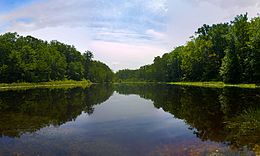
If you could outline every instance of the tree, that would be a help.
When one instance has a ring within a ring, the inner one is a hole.
[[[247,45],[247,43],[249,40],[249,24],[247,14],[243,14],[245,15],[237,15],[239,16],[235,17],[235,20],[231,22],[232,24],[231,30],[230,32],[234,38],[234,47],[233,47],[237,54],[241,70],[241,82],[246,82],[248,79],[250,74],[246,72],[246,67],[248,67],[248,61],[245,60],[249,57],[248,55],[250,54],[249,49]]]
[[[222,65],[220,70],[220,74],[222,77],[224,82],[227,83],[236,83],[240,82],[241,72],[240,65],[238,59],[238,57],[235,50],[235,44],[234,39],[231,35],[230,38],[230,44],[228,49],[226,50],[226,54],[223,60],[222,61]]]
[[[90,80],[93,82],[105,83],[112,82],[114,78],[114,74],[113,72],[108,66],[101,62],[97,61],[92,61],[90,67],[89,76],[90,74]]]
[[[246,60],[247,63],[246,64],[248,65],[245,72],[248,74],[249,74],[249,81],[251,82],[260,83],[260,45],[260,17],[256,17],[258,18],[254,18],[251,23],[249,29],[249,39],[248,46],[250,50],[250,54],[248,54],[248,58]]]
[[[89,77],[90,65],[93,58],[93,53],[89,51],[87,51],[83,54],[83,58],[84,62],[83,61],[84,67],[84,77],[85,79],[89,79]]]

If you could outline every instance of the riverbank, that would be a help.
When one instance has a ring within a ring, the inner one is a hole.
[[[170,82],[166,84],[178,85],[185,86],[194,86],[201,87],[218,88],[230,87],[247,88],[252,88],[252,89],[256,88],[260,88],[260,86],[258,86],[255,84],[226,84],[222,82]]]
[[[117,82],[113,84],[168,84],[172,85],[189,86],[203,87],[214,88],[222,88],[229,87],[246,88],[252,88],[250,89],[260,88],[260,86],[255,84],[226,84],[223,82],[150,82],[140,81],[134,82],[130,81],[132,82]]]
[[[29,83],[13,83],[9,84],[5,83],[0,83],[0,91],[7,90],[21,90],[25,89],[40,88],[70,88],[81,87],[85,88],[90,86],[92,84],[89,80],[77,81],[70,80],[66,80],[64,81],[53,81],[47,82]]]

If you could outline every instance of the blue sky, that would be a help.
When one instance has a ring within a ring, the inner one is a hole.
[[[8,12],[13,10],[17,8],[22,6],[27,5],[33,1],[34,0],[1,0],[0,3],[0,12]]]
[[[184,44],[195,31],[199,27],[205,23],[210,24],[218,22],[227,22],[233,19],[235,15],[248,12],[251,17],[255,17],[260,9],[259,0],[76,0],[78,1],[64,0],[0,0],[0,33],[11,32],[17,32],[22,35],[31,35],[46,40],[58,40],[65,43],[75,45],[79,51],[91,50],[94,54],[95,58],[108,64],[114,71],[125,68],[137,68],[142,65],[152,63],[154,57],[170,51],[176,46]]]

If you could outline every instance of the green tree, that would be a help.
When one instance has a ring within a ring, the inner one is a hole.
[[[258,18],[254,18],[251,23],[249,29],[249,39],[248,46],[250,50],[248,56],[248,58],[246,60],[247,64],[246,71],[244,71],[248,74],[249,78],[248,80],[251,82],[260,83],[260,45],[260,17],[256,17]]]
[[[235,48],[235,44],[234,39],[231,35],[230,38],[230,43],[229,47],[226,51],[226,54],[224,58],[223,57],[222,65],[220,70],[220,74],[222,77],[224,82],[227,83],[236,83],[240,82],[241,72],[240,66],[237,53],[236,54]]]
[[[97,61],[92,61],[90,67],[90,71],[89,76],[90,74],[90,79],[92,82],[105,83],[112,82],[114,78],[114,76],[113,72],[108,66],[101,62]]]
[[[249,24],[247,14],[243,14],[245,15],[237,15],[239,16],[235,17],[235,20],[231,22],[232,24],[231,30],[230,32],[234,38],[234,40],[233,41],[235,46],[233,47],[237,54],[241,70],[241,74],[238,75],[241,76],[240,81],[243,82],[247,82],[248,79],[250,74],[246,72],[246,67],[251,66],[247,63],[249,63],[247,60],[249,53],[250,55],[249,49],[247,45],[247,43],[249,40]]]
[[[91,62],[93,58],[93,53],[91,51],[87,51],[83,54],[83,58],[84,62],[83,61],[84,67],[84,77],[85,79],[89,79],[89,74]]]

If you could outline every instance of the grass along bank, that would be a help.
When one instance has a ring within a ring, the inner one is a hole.
[[[92,83],[88,80],[77,81],[69,80],[65,80],[63,81],[53,81],[47,82],[29,83],[24,82],[22,83],[13,83],[9,84],[5,83],[0,83],[0,91],[5,90],[17,90],[24,89],[41,88],[68,88],[81,87],[85,88],[90,86]]]
[[[178,85],[187,86],[192,86],[203,87],[218,88],[231,87],[246,88],[260,88],[260,86],[259,86],[255,84],[226,84],[222,82],[169,82],[168,84]]]

